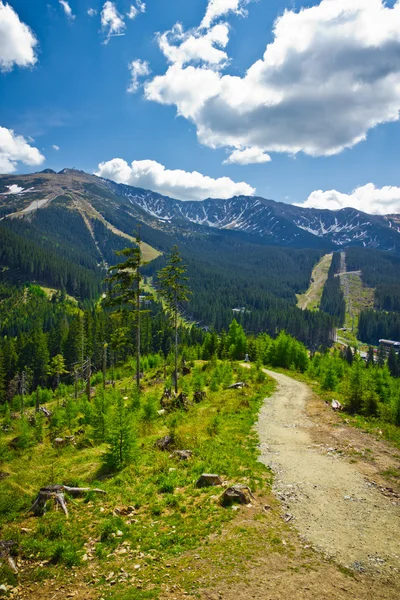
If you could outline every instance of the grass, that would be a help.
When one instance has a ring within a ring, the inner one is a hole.
[[[219,502],[223,487],[196,489],[195,482],[204,471],[218,473],[225,481],[248,484],[252,490],[270,489],[270,473],[258,460],[257,437],[252,428],[262,401],[275,388],[271,379],[263,380],[258,371],[243,370],[237,365],[230,374],[231,365],[217,366],[234,378],[249,380],[249,387],[242,390],[226,390],[227,382],[212,393],[208,388],[215,366],[199,365],[180,382],[190,395],[201,380],[208,395],[201,403],[192,405],[187,412],[177,411],[159,416],[156,411],[143,410],[149,398],[156,399],[156,409],[160,410],[161,387],[154,372],[147,371],[144,381],[145,390],[134,410],[135,449],[133,462],[119,472],[106,472],[101,459],[107,445],[94,443],[92,426],[84,421],[89,410],[85,401],[78,401],[70,430],[64,422],[57,434],[66,435],[81,427],[86,432],[77,437],[77,446],[68,446],[55,450],[50,442],[50,429],[45,425],[43,443],[33,444],[23,450],[9,450],[7,443],[16,435],[18,426],[13,422],[14,431],[3,434],[1,471],[8,474],[0,486],[0,510],[2,538],[17,540],[19,557],[24,566],[21,578],[25,583],[69,576],[64,568],[81,569],[87,581],[94,580],[98,589],[104,590],[104,598],[155,598],[169,569],[168,563],[203,544],[212,536],[218,536],[226,523],[234,517],[235,511],[222,507]],[[68,499],[70,519],[52,508],[42,517],[33,517],[28,512],[34,498],[40,487],[53,482],[102,488],[107,491],[107,497],[89,493],[82,499]],[[189,461],[182,461],[156,448],[155,441],[165,434],[174,434],[174,448],[186,448],[194,453]],[[130,398],[132,374],[124,369],[117,384],[119,390]],[[3,569],[2,576],[11,584],[15,584],[15,576]],[[125,595],[133,584],[136,588],[134,596]],[[49,405],[54,411],[55,404],[53,400]]]
[[[350,345],[359,349],[365,349],[368,348],[357,339],[358,323],[359,315],[362,310],[366,310],[374,307],[374,289],[363,285],[360,274],[350,273],[341,275],[341,284],[345,295],[346,305],[346,313],[344,327],[338,334],[338,342],[342,341],[346,344]]]

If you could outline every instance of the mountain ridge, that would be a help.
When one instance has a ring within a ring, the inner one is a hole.
[[[128,234],[126,228],[119,225],[132,217],[152,227],[172,232],[177,229],[183,232],[201,231],[204,235],[213,230],[229,233],[234,232],[255,238],[258,243],[287,246],[341,248],[349,246],[358,246],[400,252],[400,215],[371,215],[353,208],[345,208],[337,210],[306,208],[256,196],[235,196],[229,199],[179,200],[148,190],[118,183],[74,169],[62,169],[58,174],[49,168],[38,173],[23,175],[0,175],[0,218],[21,217],[33,211],[41,209],[62,198],[65,205],[71,208],[73,204],[85,200],[105,219],[111,214],[120,222],[112,224]]]

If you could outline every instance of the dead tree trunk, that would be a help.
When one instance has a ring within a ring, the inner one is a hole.
[[[18,543],[14,541],[0,541],[0,564],[5,559],[11,569],[15,574],[19,572],[17,568],[14,560],[10,553],[11,548]]]

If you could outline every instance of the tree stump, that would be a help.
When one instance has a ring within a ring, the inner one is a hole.
[[[171,436],[167,435],[162,438],[158,439],[156,442],[156,446],[161,450],[167,450],[172,444],[173,440]]]
[[[195,393],[194,391],[193,399],[195,403],[199,403],[206,398],[206,392],[202,391],[196,391]]]
[[[46,511],[47,502],[52,499],[57,507],[61,507],[66,517],[68,518],[68,511],[64,491],[74,497],[90,492],[105,494],[107,493],[103,490],[99,489],[73,487],[56,484],[44,487],[40,489],[36,498],[30,510],[35,516],[43,516]]]
[[[249,487],[241,484],[237,484],[229,487],[224,492],[221,498],[221,504],[224,506],[229,506],[235,503],[243,504],[247,504],[251,503],[251,499],[254,498],[251,491]]]
[[[196,483],[196,487],[198,488],[214,486],[222,485],[222,480],[219,475],[213,474],[209,474],[203,473],[197,481]]]

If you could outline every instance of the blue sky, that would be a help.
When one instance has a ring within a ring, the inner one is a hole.
[[[349,205],[371,212],[400,212],[399,138],[400,80],[400,2],[375,0],[323,0],[318,2],[291,0],[149,0],[145,1],[55,0],[0,0],[0,171],[21,173],[53,168],[74,167],[185,199],[198,199],[209,196],[228,197],[237,193],[253,193],[276,200],[333,208]],[[140,74],[132,92],[132,61]],[[121,35],[109,35],[111,26]]]

